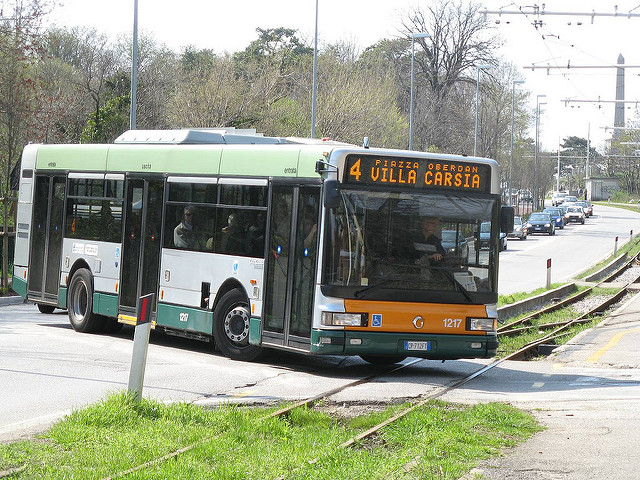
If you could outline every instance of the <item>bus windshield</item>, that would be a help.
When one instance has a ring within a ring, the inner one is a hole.
[[[354,190],[342,188],[340,206],[330,212],[325,248],[323,288],[328,295],[383,300],[390,298],[418,301],[432,300],[436,295],[454,302],[469,302],[488,298],[483,293],[496,294],[497,274],[494,258],[497,254],[497,247],[483,248],[480,235],[481,225],[496,225],[499,197],[490,195],[470,196],[439,193],[408,193]],[[451,292],[444,297],[441,292]]]

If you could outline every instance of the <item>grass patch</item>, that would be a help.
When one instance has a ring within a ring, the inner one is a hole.
[[[498,300],[497,306],[500,307],[511,304],[542,294],[559,287],[566,285],[563,283],[552,283],[550,289],[543,287],[537,289],[529,292],[518,292],[510,294],[504,295],[499,295]]]
[[[499,345],[496,356],[500,358],[504,357],[518,350],[528,344],[539,339],[553,330],[548,330],[540,331],[539,326],[547,324],[566,322],[578,317],[585,312],[579,312],[572,305],[540,316],[531,320],[530,327],[527,331],[515,336],[499,336]],[[554,345],[563,345],[582,331],[595,326],[602,321],[602,316],[595,316],[592,321],[579,324],[575,324],[564,330],[562,336],[553,340]],[[611,296],[618,292],[616,289],[597,287],[592,290],[588,297],[604,295]],[[507,319],[505,323],[509,323],[529,315],[530,314],[526,313],[510,319]],[[588,287],[580,286],[578,290],[582,290]]]
[[[470,406],[433,401],[386,428],[374,438],[350,449],[337,448],[339,444],[391,415],[403,406],[395,405],[384,410],[351,418],[338,418],[320,410],[299,408],[286,418],[265,418],[271,410],[228,406],[208,411],[189,404],[166,405],[147,400],[135,404],[126,393],[117,393],[98,404],[72,413],[36,440],[0,445],[0,471],[17,468],[10,478],[71,479],[98,479],[112,476],[190,445],[194,447],[167,461],[155,463],[127,475],[127,479],[260,479],[268,478],[307,479],[433,478],[456,479],[470,470],[482,459],[499,454],[500,449],[514,445],[540,430],[533,417],[510,406],[498,403]]]

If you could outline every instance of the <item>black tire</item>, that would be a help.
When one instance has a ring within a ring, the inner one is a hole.
[[[217,346],[224,355],[234,360],[251,361],[259,359],[265,353],[261,347],[248,344],[250,314],[248,302],[244,293],[238,289],[234,289],[223,295],[215,308],[213,318],[213,336]]]
[[[581,221],[581,224],[585,225],[583,224],[585,224],[585,220],[583,218]]]
[[[45,304],[37,304],[38,309],[40,312],[41,313],[46,314],[50,314],[54,312],[55,308],[54,306]]]
[[[105,322],[105,318],[92,312],[93,286],[93,278],[89,270],[82,268],[76,271],[73,276],[69,285],[67,296],[67,307],[70,322],[75,331],[86,333],[98,332],[103,329]]]
[[[371,364],[376,365],[391,365],[399,363],[405,359],[405,356],[393,356],[371,355],[359,355],[363,360]]]

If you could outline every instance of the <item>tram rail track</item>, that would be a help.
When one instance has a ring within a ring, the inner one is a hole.
[[[573,319],[567,321],[534,326],[540,330],[552,330],[540,338],[524,345],[519,349],[445,385],[435,387],[431,392],[424,395],[415,403],[385,420],[352,437],[340,444],[338,448],[351,448],[374,436],[384,428],[405,417],[417,409],[424,406],[430,401],[438,398],[468,383],[478,377],[497,367],[505,361],[521,359],[542,344],[567,335],[567,330],[573,325],[594,321],[592,315],[604,312],[612,305],[620,301],[628,292],[630,285],[640,281],[640,273],[633,280],[628,282],[614,294],[599,303],[588,311]],[[264,418],[285,417],[298,407],[312,408],[317,404],[341,392],[373,381],[381,377],[396,373],[426,360],[427,359],[415,359],[406,363],[392,367],[291,404],[272,413]],[[617,278],[621,273],[638,261],[638,257],[633,257],[618,269],[595,285],[513,322],[507,324],[498,329],[498,335],[509,335],[512,330],[530,330],[531,326],[516,329],[510,328],[528,322],[543,315],[571,305],[585,298],[592,293],[594,289]],[[207,437],[198,442],[109,477],[102,480],[110,480],[123,477],[143,469],[152,467],[187,452],[213,438]],[[316,458],[307,462],[312,464],[320,460]]]

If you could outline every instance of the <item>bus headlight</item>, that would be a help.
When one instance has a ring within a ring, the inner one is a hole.
[[[497,318],[467,318],[467,330],[472,331],[477,331],[496,332],[497,328]]]
[[[350,313],[328,312],[322,312],[321,320],[321,324],[325,326],[349,326],[366,327],[368,323],[368,315],[365,313]]]

